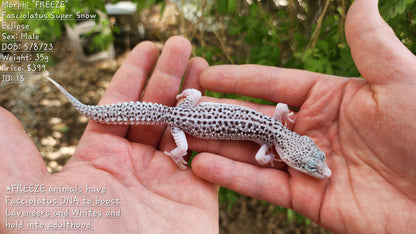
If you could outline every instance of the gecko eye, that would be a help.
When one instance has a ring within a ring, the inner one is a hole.
[[[313,165],[309,164],[305,164],[304,168],[308,171],[312,172],[317,171],[317,168]]]

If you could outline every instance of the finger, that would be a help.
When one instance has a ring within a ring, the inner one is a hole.
[[[327,77],[326,75],[299,70],[257,65],[222,65],[211,67],[202,72],[200,78],[200,83],[203,88],[226,93],[234,93],[276,102],[281,102],[296,107],[300,107],[302,103],[306,100],[310,91],[317,80],[323,77]]]
[[[45,164],[40,154],[30,138],[25,132],[19,121],[8,111],[0,107],[0,131],[4,137],[0,140],[0,177],[3,181],[3,183],[10,181],[17,181],[21,182],[30,180],[35,181],[39,179],[44,175],[48,174]]]
[[[261,168],[251,165],[234,161],[214,154],[206,153],[200,153],[192,160],[192,170],[197,176],[212,183],[225,187],[248,196],[267,201],[284,207],[291,208],[291,203],[289,181],[289,175],[287,172],[279,170],[267,168]]]
[[[284,169],[288,166],[282,161],[274,161],[273,166],[270,164],[263,166],[258,163],[255,158],[256,154],[261,146],[253,142],[245,141],[231,141],[209,140],[204,140],[191,136],[187,136],[188,143],[191,150],[198,152],[207,152],[220,155],[235,161],[241,162],[257,166],[264,168],[273,168]],[[276,159],[279,159],[279,155],[274,151]]]
[[[382,84],[402,82],[416,79],[416,58],[400,41],[396,36],[393,31],[381,17],[378,11],[378,0],[358,0],[354,2],[349,10],[346,21],[346,37],[355,63],[361,74],[369,83],[376,84]]]
[[[185,71],[191,52],[192,47],[189,41],[182,37],[177,36],[169,39],[166,43],[157,63],[154,71],[146,87],[142,101],[157,103],[170,106],[174,106],[176,102],[176,97],[181,83],[182,77]],[[155,126],[137,125],[130,128],[128,135],[129,140],[155,146],[159,144],[160,138],[166,126]]]
[[[109,86],[99,103],[101,105],[133,101],[137,101],[144,87],[145,83],[155,64],[156,63],[159,51],[156,45],[150,42],[142,42],[134,48],[125,61],[115,74]],[[125,136],[129,126],[121,125],[106,125],[90,121],[84,134],[83,138],[94,132],[109,133],[120,136]]]
[[[198,90],[202,91],[202,89],[200,85],[199,84],[198,78],[199,78],[201,72],[209,66],[207,62],[202,58],[192,58],[189,62],[187,67],[186,70],[182,87],[182,90],[190,88],[198,89]],[[167,129],[164,134],[161,141],[160,145],[160,149],[164,151],[169,151],[175,148],[176,146],[171,135],[170,129]]]
[[[199,83],[199,77],[203,70],[208,69],[209,65],[205,59],[199,57],[195,57],[190,60],[188,64],[187,69],[185,73],[185,77],[183,82],[182,89],[183,90],[190,88],[193,88],[198,90],[202,92],[203,95],[203,90],[200,84]]]

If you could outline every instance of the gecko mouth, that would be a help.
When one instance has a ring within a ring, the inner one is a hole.
[[[332,173],[332,172],[329,168],[325,168],[321,174],[322,174],[323,178],[327,178],[331,177]]]

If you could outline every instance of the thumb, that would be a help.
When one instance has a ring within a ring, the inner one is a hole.
[[[347,41],[351,48],[351,52],[355,63],[362,76],[371,84],[385,84],[401,82],[407,82],[416,80],[416,58],[400,41],[396,36],[393,31],[381,17],[378,10],[378,0],[356,0],[350,8],[347,16],[345,28]]]

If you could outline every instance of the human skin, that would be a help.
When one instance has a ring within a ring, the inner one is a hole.
[[[20,184],[44,185],[48,188],[71,187],[78,185],[83,189],[83,193],[77,195],[81,203],[86,191],[86,186],[106,188],[107,192],[101,199],[120,199],[121,218],[116,219],[94,218],[92,226],[96,233],[218,233],[218,200],[217,195],[218,187],[195,176],[190,169],[180,170],[173,161],[162,152],[175,145],[166,133],[166,143],[160,144],[167,126],[133,126],[105,125],[90,121],[80,141],[76,151],[60,173],[50,175],[39,152],[16,118],[4,109],[0,107],[0,155],[1,159],[0,170],[1,187],[0,200],[0,210],[1,232],[6,233],[5,225],[6,196],[13,199],[26,198],[12,193],[5,194],[7,187]],[[191,51],[191,44],[183,37],[173,37],[167,41],[159,58],[159,51],[155,44],[148,42],[141,43],[132,52],[115,75],[110,85],[99,104],[106,104],[138,100],[144,88],[148,76],[152,73],[141,100],[174,106],[182,77],[186,71],[183,88],[191,87],[198,88],[198,76],[208,65],[205,60],[198,58],[189,59]],[[27,207],[23,209],[31,211],[35,209],[49,211],[62,210],[62,208],[48,207]],[[104,212],[111,208],[92,206],[92,210]],[[48,195],[48,200],[57,199],[59,204],[61,195]],[[40,219],[43,223],[55,219],[52,212],[50,219]],[[9,208],[9,213],[20,208]],[[8,222],[17,221],[8,217]],[[85,196],[94,200],[95,196]],[[38,233],[45,233],[41,229]],[[43,194],[37,194],[41,198]]]
[[[210,153],[201,153],[193,161],[192,168],[195,174],[208,181],[231,189],[235,191],[298,211],[318,224],[336,233],[404,233],[416,230],[416,120],[416,58],[399,40],[391,29],[380,17],[375,0],[357,0],[352,5],[346,18],[346,36],[356,65],[364,79],[339,77],[297,70],[253,65],[226,65],[210,67],[201,74],[200,83],[203,88],[226,93],[235,93],[283,103],[300,109],[295,115],[296,122],[292,129],[300,134],[310,136],[327,155],[327,162],[333,173],[330,178],[324,180],[313,178],[291,168],[287,171],[258,167],[252,158],[259,146],[242,143],[238,145],[232,142],[210,142]],[[271,116],[275,107],[269,106],[255,106],[259,110]],[[198,151],[199,141],[195,141],[193,145]]]

